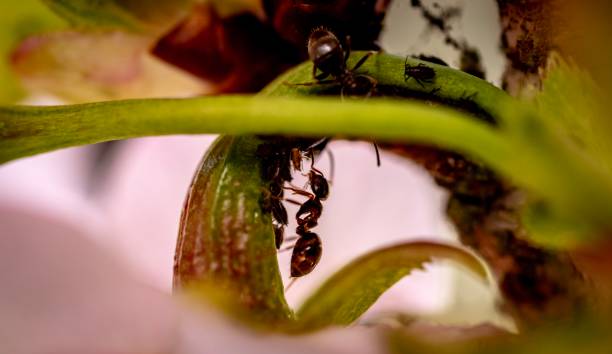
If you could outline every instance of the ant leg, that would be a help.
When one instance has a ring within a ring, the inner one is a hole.
[[[329,157],[330,163],[330,178],[328,179],[328,183],[331,184],[333,180],[335,171],[335,159],[333,154],[330,149],[325,150],[327,151]]]
[[[299,202],[291,199],[286,198],[288,199],[284,199],[284,201],[286,201],[292,204],[300,206],[303,204]]]
[[[375,142],[373,142],[373,144],[375,151],[376,155],[377,167],[379,167],[381,166],[381,162],[380,155],[377,143]]]
[[[371,84],[371,88],[370,89],[366,95],[365,98],[369,98],[376,89],[378,82],[377,80],[372,77],[368,75],[357,75],[360,77],[366,78],[370,83]]]
[[[285,242],[289,242],[297,240],[300,237],[296,236],[292,236],[292,237],[285,238],[284,241]]]
[[[316,71],[316,67],[313,66],[313,76],[318,82],[322,82],[321,81],[329,76],[329,73],[322,72],[321,74],[317,75],[315,75]]]
[[[313,149],[309,149],[307,153],[311,160],[311,170],[314,166],[314,153]]]
[[[345,67],[351,52],[351,40],[350,36],[347,35],[345,41],[346,41],[345,45],[344,58]]]
[[[422,88],[425,88],[424,85],[421,80],[420,80],[415,77],[415,80],[420,84]]]
[[[329,76],[329,73],[321,72],[321,73],[317,75],[317,66],[313,64],[312,75],[313,78],[319,82]]]
[[[332,139],[328,137],[324,137],[315,142],[306,148],[305,150],[311,150],[309,149],[315,150],[319,150],[318,148],[321,146],[324,146]],[[323,149],[319,149],[321,150]]]
[[[313,86],[317,85],[334,84],[338,82],[335,80],[330,80],[332,79],[328,80],[325,80],[313,82],[299,83],[297,83],[283,82],[284,85],[291,86]]]
[[[367,53],[356,63],[356,64],[351,70],[351,71],[355,71],[356,70],[364,64],[372,55],[376,53],[376,52],[371,51]]]
[[[282,187],[289,190],[290,190],[295,194],[301,195],[309,198],[310,199],[314,199],[314,195],[308,192],[295,187]],[[301,205],[300,203],[299,205]]]
[[[277,251],[277,253],[280,253],[288,251],[293,249],[295,247],[293,246],[289,246],[287,247],[286,247]]]
[[[285,287],[284,291],[287,292],[292,286],[296,281],[299,278],[293,277],[292,276],[290,283]]]

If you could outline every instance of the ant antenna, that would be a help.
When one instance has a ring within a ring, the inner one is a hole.
[[[381,166],[381,162],[380,155],[377,143],[375,142],[373,142],[373,144],[375,151],[376,155],[377,167],[379,167]]]
[[[289,283],[285,288],[285,290],[284,288],[285,293],[289,290],[296,281],[299,278],[295,277],[292,277],[290,282]]]
[[[301,206],[303,204],[299,202],[292,199],[286,198],[283,200],[285,201],[295,205]],[[282,187],[287,189],[289,187]]]
[[[289,246],[287,247],[286,247],[277,251],[279,253],[285,252],[294,248],[294,246]]]
[[[329,148],[327,149],[326,149],[330,162],[330,177],[328,180],[328,181],[331,185],[333,180],[334,179],[335,167],[335,159],[333,154]]]

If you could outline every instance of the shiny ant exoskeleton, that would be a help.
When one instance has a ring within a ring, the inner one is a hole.
[[[413,66],[408,63],[408,58],[406,58],[404,70],[404,76],[405,82],[411,78],[412,78],[416,81],[424,88],[423,82],[427,83],[431,83],[434,79],[436,74],[434,69],[426,65],[421,63],[417,65]]]
[[[325,138],[314,142],[302,139],[279,141],[275,143],[263,143],[258,148],[256,154],[262,161],[262,177],[270,182],[262,193],[261,203],[262,211],[272,213],[275,241],[275,246],[279,251],[284,242],[297,239],[294,245],[281,251],[293,249],[291,260],[291,277],[295,279],[311,272],[318,264],[322,251],[322,246],[319,236],[310,230],[317,226],[322,210],[321,200],[325,200],[329,194],[329,183],[321,171],[314,167],[314,160],[315,152],[322,151],[330,139]],[[311,168],[307,175],[312,193],[292,186],[284,186],[285,182],[290,181],[290,171],[291,167],[300,172],[302,168],[302,160],[307,157],[311,159]],[[300,206],[296,216],[297,225],[296,232],[297,236],[285,239],[284,234],[284,229],[288,222],[287,212],[281,201],[286,201]],[[301,203],[284,197],[284,189],[292,190],[296,194],[308,197],[305,202]]]
[[[316,233],[306,231],[299,235],[300,236],[296,242],[293,251],[291,259],[291,277],[295,279],[310,273],[315,268],[319,261],[322,253],[322,247],[320,239]]]
[[[351,51],[348,37],[344,48],[336,36],[330,31],[324,28],[316,28],[311,34],[308,41],[308,52],[310,60],[313,62],[313,78],[317,80],[316,84],[341,84],[341,95],[343,98],[345,92],[350,95],[363,96],[370,96],[376,87],[377,81],[373,78],[364,74],[356,74],[355,71],[364,64],[374,52],[369,52],[358,61],[352,69],[347,69],[347,62]],[[330,76],[332,80],[323,80]],[[322,72],[317,75],[317,71]]]
[[[362,57],[350,70],[346,65],[351,53],[350,44],[350,38],[346,37],[346,42],[344,47],[334,33],[324,28],[320,27],[313,30],[309,37],[307,46],[310,60],[313,62],[312,77],[317,81],[306,83],[287,83],[288,85],[305,86],[332,84],[340,84],[340,95],[343,99],[346,93],[349,96],[360,96],[370,97],[376,89],[377,82],[373,77],[363,74],[357,74],[356,70],[362,66],[374,52],[369,52]],[[297,151],[292,151],[292,159],[295,169],[299,170],[300,163],[298,158]],[[377,144],[373,142],[376,154],[377,166],[380,166],[380,155]],[[330,75],[332,79],[327,79]]]

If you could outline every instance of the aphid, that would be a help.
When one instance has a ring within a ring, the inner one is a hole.
[[[302,236],[296,241],[291,258],[291,277],[295,278],[303,276],[310,273],[317,265],[321,257],[322,251],[322,247],[320,239],[317,234],[310,232],[306,232],[299,236]]]
[[[358,68],[362,66],[373,53],[372,51],[362,57],[351,70],[347,68],[347,61],[350,55],[350,46],[348,39],[344,49],[336,36],[330,31],[324,28],[317,28],[311,34],[308,41],[308,52],[310,60],[313,62],[313,78],[318,81],[314,84],[341,84],[341,96],[344,97],[344,94],[360,96],[370,96],[377,85],[377,81],[373,78],[367,75],[354,73]],[[332,80],[323,80],[331,76]],[[316,71],[320,71],[319,75]]]
[[[413,78],[424,88],[423,82],[427,83],[431,83],[435,77],[435,70],[431,68],[426,65],[421,63],[415,66],[410,65],[408,62],[408,58],[406,58],[404,72],[404,77],[405,81],[410,80],[408,79]]]

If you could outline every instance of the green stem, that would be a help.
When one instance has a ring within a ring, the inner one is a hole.
[[[493,164],[509,154],[509,149],[493,127],[450,109],[433,109],[421,103],[377,100],[341,102],[332,99],[280,98],[241,96],[226,96],[190,99],[133,100],[66,106],[42,107],[13,106],[0,108],[0,162],[5,162],[18,158],[62,148],[114,140],[156,135],[221,133],[226,134],[280,134],[314,136],[339,136],[387,141],[405,141],[433,143],[451,149],[478,156]]]

